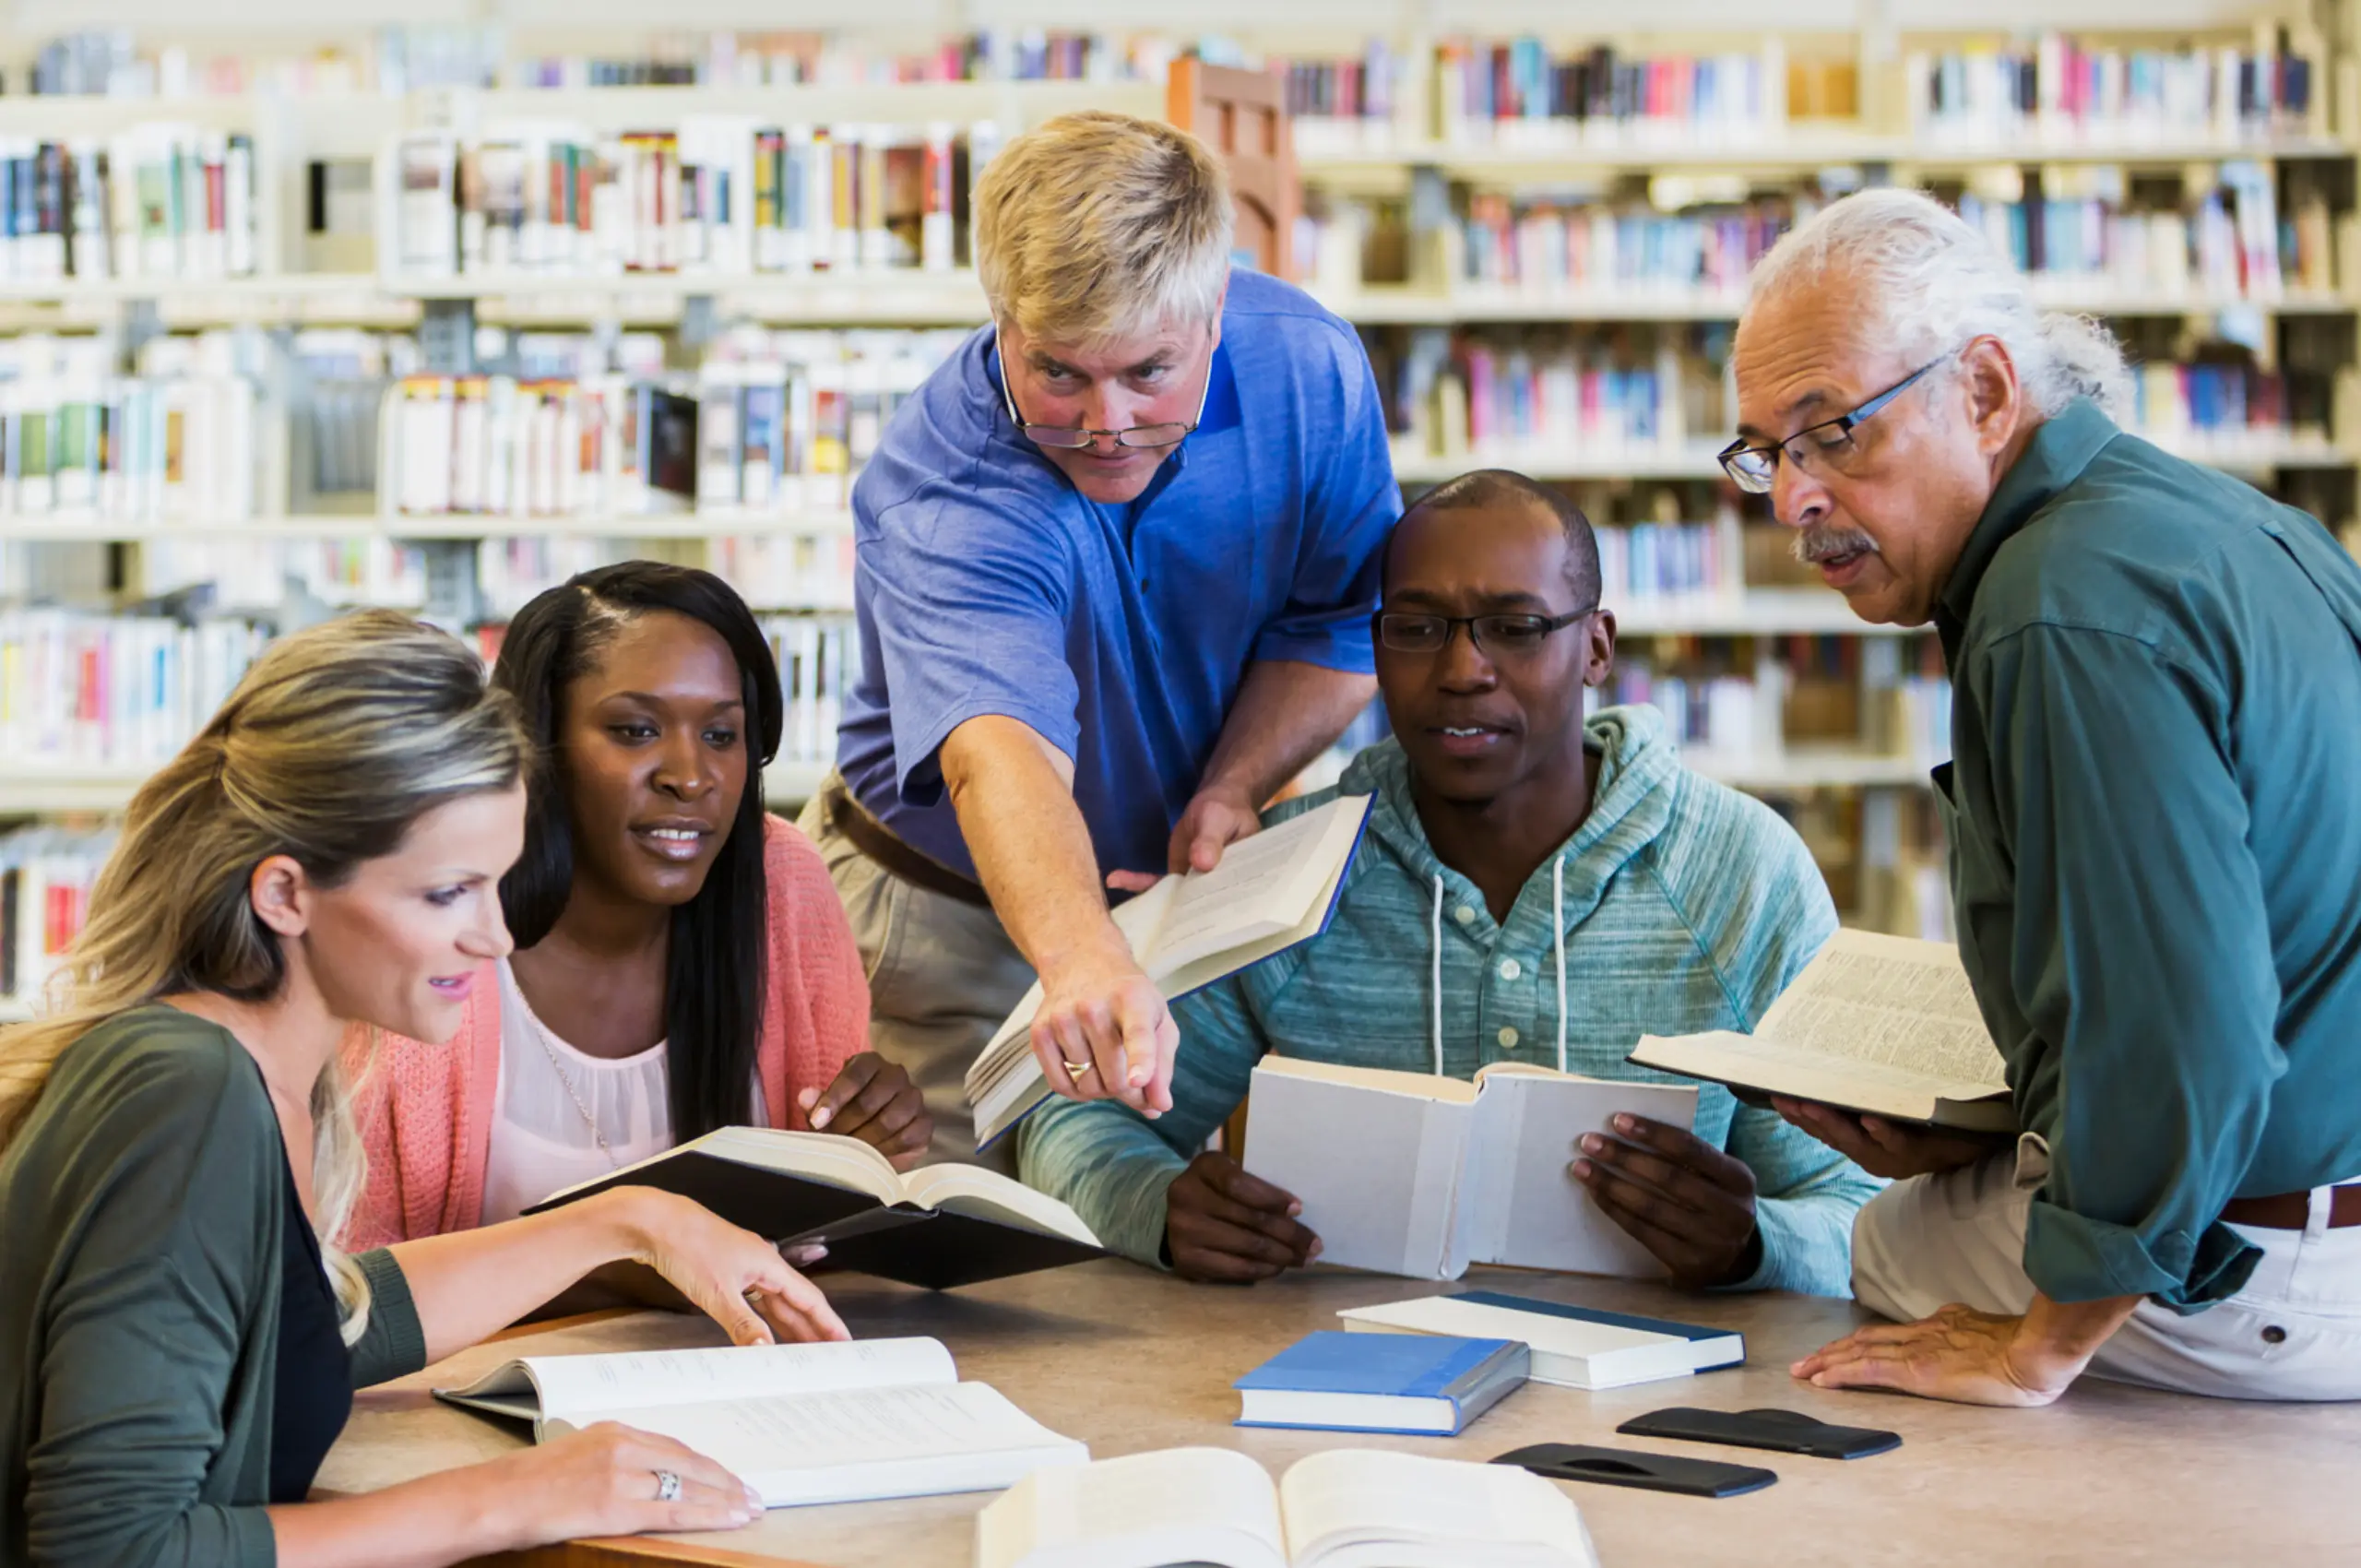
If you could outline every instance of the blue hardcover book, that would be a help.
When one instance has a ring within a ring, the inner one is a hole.
[[[1453,1435],[1527,1379],[1529,1348],[1519,1341],[1415,1335],[1364,1334],[1316,1331],[1235,1382],[1242,1408],[1236,1425]]]

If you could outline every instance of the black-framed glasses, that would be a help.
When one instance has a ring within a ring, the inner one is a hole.
[[[1597,604],[1587,609],[1559,616],[1500,612],[1457,617],[1421,612],[1381,610],[1372,616],[1373,634],[1379,645],[1390,651],[1410,654],[1432,654],[1444,649],[1457,627],[1466,626],[1474,647],[1492,658],[1513,657],[1536,652],[1553,633],[1597,612]]]
[[[1033,423],[1024,420],[1015,407],[1008,367],[1003,360],[1002,370],[1003,394],[1010,418],[1020,433],[1041,447],[1077,451],[1091,446],[1098,437],[1109,437],[1120,447],[1157,450],[1177,445],[1200,426],[1210,390],[1212,365],[1208,355],[1196,418],[1190,421],[1147,423],[1118,430],[1096,429]]]
[[[1763,494],[1772,489],[1781,456],[1807,473],[1841,469],[1857,447],[1851,433],[1862,422],[1878,413],[1928,373],[1952,356],[1946,351],[1850,411],[1800,431],[1776,443],[1755,446],[1735,440],[1716,456],[1722,468],[1740,491]]]

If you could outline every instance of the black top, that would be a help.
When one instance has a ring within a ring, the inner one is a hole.
[[[305,1500],[319,1466],[349,1419],[352,1400],[350,1359],[341,1336],[340,1315],[314,1229],[302,1206],[293,1174],[282,1157],[281,1305],[273,1394],[269,1468],[269,1501],[278,1504]]]

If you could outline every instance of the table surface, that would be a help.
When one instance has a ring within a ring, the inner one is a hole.
[[[1299,1456],[1336,1446],[1382,1446],[1478,1461],[1543,1440],[1632,1446],[1766,1466],[1781,1477],[1766,1491],[1718,1502],[1570,1482],[1606,1568],[1676,1562],[1693,1568],[1759,1568],[1780,1563],[1911,1564],[2343,1563],[2361,1562],[2361,1407],[2265,1405],[2162,1395],[2087,1379],[2046,1410],[1987,1410],[1881,1395],[1820,1392],[1787,1377],[1791,1360],[1867,1318],[1849,1302],[1783,1295],[1689,1296],[1649,1284],[1482,1269],[1453,1286],[1314,1267],[1248,1289],[1197,1286],[1111,1260],[939,1294],[850,1276],[826,1278],[832,1299],[859,1337],[931,1335],[951,1348],[964,1378],[991,1383],[1047,1427],[1086,1442],[1097,1459],[1181,1444],[1236,1447],[1278,1474]],[[1734,1328],[1748,1337],[1745,1367],[1596,1394],[1529,1384],[1453,1439],[1234,1428],[1233,1379],[1352,1306],[1476,1287]],[[518,1445],[520,1430],[439,1405],[426,1391],[467,1382],[510,1356],[664,1348],[723,1342],[704,1319],[637,1313],[478,1347],[426,1372],[363,1393],[318,1482],[327,1491],[362,1491],[494,1455]],[[511,1565],[801,1562],[840,1568],[967,1568],[974,1516],[991,1493],[773,1511],[739,1532],[525,1553]],[[1618,1422],[1673,1404],[1736,1410],[1774,1405],[1904,1435],[1899,1451],[1844,1463],[1616,1435]]]

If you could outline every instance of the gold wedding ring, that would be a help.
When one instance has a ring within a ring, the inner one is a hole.
[[[1065,1061],[1062,1065],[1071,1077],[1077,1078],[1095,1070],[1095,1063]]]

